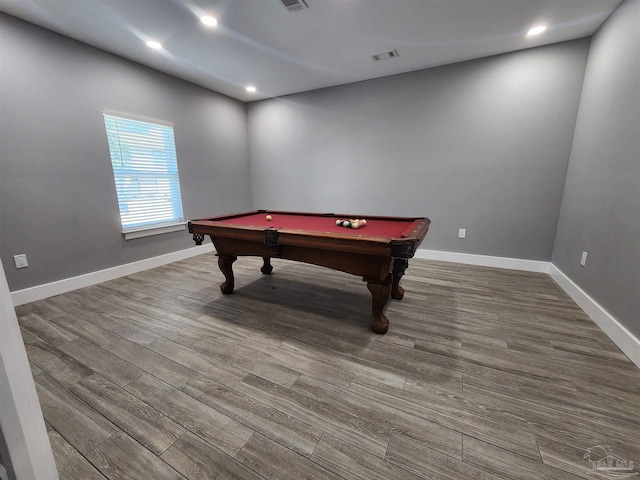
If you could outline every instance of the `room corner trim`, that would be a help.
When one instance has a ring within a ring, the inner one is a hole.
[[[560,270],[554,265],[550,263],[549,274],[553,279],[584,311],[623,352],[634,364],[640,368],[640,339],[637,338],[624,326]]]
[[[81,288],[160,266],[215,250],[212,243],[207,244],[178,251],[94,272],[49,283],[11,292],[12,303],[17,306],[64,293]]]

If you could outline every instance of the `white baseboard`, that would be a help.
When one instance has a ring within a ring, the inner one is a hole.
[[[549,262],[512,258],[481,255],[453,252],[439,251],[423,249],[418,249],[415,255],[416,258],[483,266],[510,269],[543,273],[549,273]]]
[[[640,341],[603,308],[555,266],[549,262],[461,253],[419,249],[414,258],[426,259],[474,265],[519,270],[549,274],[558,284],[638,367],[640,367]],[[209,243],[204,245],[103,270],[13,292],[11,296],[14,306],[20,305],[95,284],[160,266],[204,253],[214,251],[213,244]]]
[[[617,320],[561,271],[554,265],[550,263],[550,267],[549,274],[554,280],[584,311],[603,331],[629,358],[634,364],[640,368],[640,339],[637,338]]]
[[[175,252],[94,272],[12,292],[11,296],[14,306],[20,305],[57,295],[81,288],[160,266],[215,250],[212,243],[202,245]]]
[[[419,249],[414,258],[418,258],[490,267],[503,268],[543,273],[549,274],[556,282],[627,356],[636,365],[640,368],[640,341],[616,319],[579,287],[553,264],[549,262],[487,256],[481,255]]]

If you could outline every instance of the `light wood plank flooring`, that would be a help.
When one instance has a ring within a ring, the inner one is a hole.
[[[61,479],[375,479],[593,479],[592,466],[584,456],[589,448],[604,445],[618,458],[640,465],[640,372],[547,275],[413,259],[402,282],[407,292],[403,301],[389,300],[390,331],[382,337],[369,331],[370,293],[359,278],[314,266],[275,260],[273,275],[261,276],[259,259],[242,258],[235,263],[236,292],[224,297],[217,286],[223,280],[212,253],[18,307],[18,316]],[[603,452],[595,448],[591,461]]]

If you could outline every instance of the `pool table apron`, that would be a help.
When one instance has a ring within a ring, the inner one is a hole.
[[[261,242],[211,236],[218,255],[229,256],[254,256],[278,258],[302,262],[325,267],[383,282],[387,279],[392,267],[393,258],[391,256],[389,247],[380,246],[381,251],[387,250],[387,253],[373,254],[350,251],[351,249],[344,247],[340,249],[328,248],[324,246],[320,248],[301,245],[293,239],[292,244],[288,243],[286,235],[280,234],[278,245],[269,245]],[[340,248],[338,244],[335,248]]]

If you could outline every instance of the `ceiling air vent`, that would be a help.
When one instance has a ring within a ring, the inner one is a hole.
[[[305,0],[280,0],[280,1],[286,9],[290,12],[297,12],[308,8],[308,6]]]
[[[394,50],[377,54],[371,56],[374,61],[379,61],[387,59],[394,58],[399,56],[397,49],[394,49]]]

